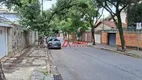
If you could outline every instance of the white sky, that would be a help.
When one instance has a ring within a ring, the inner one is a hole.
[[[43,9],[46,10],[51,8],[54,3],[55,5],[56,1],[57,0],[50,0],[52,1],[48,0],[43,0]]]

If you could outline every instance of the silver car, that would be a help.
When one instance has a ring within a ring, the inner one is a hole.
[[[55,38],[52,38],[48,40],[48,48],[50,49],[54,48],[61,49],[61,43],[59,39]]]

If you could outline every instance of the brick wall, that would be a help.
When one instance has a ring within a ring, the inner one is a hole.
[[[138,47],[138,34],[135,32],[124,32],[124,36],[126,44],[126,46],[131,47]],[[107,44],[108,42],[108,33],[106,32],[102,32],[102,44]],[[117,46],[121,46],[121,43],[118,31],[116,34],[116,44]],[[140,47],[142,48],[142,34],[140,35],[141,39],[139,42]]]
[[[139,42],[139,44],[138,44],[138,34],[134,32],[132,33],[128,32],[124,32],[124,36],[126,44],[126,46],[133,47],[139,47],[137,46],[140,44],[141,49],[142,47],[142,34],[140,35],[141,39]],[[117,33],[116,36],[116,45],[121,46],[120,37],[119,38],[119,33]]]
[[[102,32],[102,44],[108,44],[108,33],[106,32]]]

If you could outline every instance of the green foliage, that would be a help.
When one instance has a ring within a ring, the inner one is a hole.
[[[43,14],[41,15],[40,5],[39,0],[4,0],[0,1],[2,2],[7,6],[10,8],[13,8],[14,6],[14,11],[15,9],[17,13],[18,12],[19,17],[20,15],[20,21],[19,21],[21,25],[22,25],[28,29],[37,30],[38,30],[41,35],[46,34],[47,34],[47,32],[49,29],[48,21],[51,15],[51,11],[43,11]]]
[[[128,11],[128,24],[131,26],[138,22],[142,22],[142,3],[137,3],[137,4],[129,6]]]
[[[67,0],[69,1],[65,0],[57,0],[57,2],[56,6],[53,7],[55,8],[50,9],[57,14],[56,15],[55,17],[54,15],[54,19],[50,22],[52,23],[52,27],[54,26],[58,27],[58,30],[61,30],[65,32],[66,33],[74,33],[78,35],[81,35],[84,31],[89,29],[89,27],[91,27],[93,31],[94,29],[94,21],[96,18],[96,23],[100,18],[99,11],[100,7],[99,9],[96,4],[91,0]]]
[[[93,25],[94,17],[98,16],[98,12],[96,12],[96,4],[93,3],[92,0],[57,0],[57,1],[56,5],[52,7],[52,9],[43,12],[43,15],[41,15],[40,5],[38,0],[2,0],[2,2],[6,4],[9,7],[13,7],[13,5],[15,9],[18,13],[21,19],[20,20],[20,24],[22,24],[24,26],[34,30],[38,30],[41,34],[53,34],[62,30],[63,31],[67,33],[71,33],[73,32],[77,34],[79,33],[81,33],[77,31],[79,30],[84,31],[88,29],[88,27],[92,26]]]
[[[57,28],[67,33],[73,33],[71,32],[77,33],[78,31],[78,29],[86,30],[89,26],[87,25],[88,23],[80,19],[83,18],[84,14],[83,16],[83,11],[82,13],[83,9],[89,6],[87,4],[86,6],[85,0],[68,0],[70,1],[64,0],[57,0],[57,2],[56,6],[51,10],[56,11],[57,11],[56,16],[53,17],[55,18],[51,21],[53,26],[54,23],[54,26],[59,27]],[[80,10],[82,9],[82,11]]]

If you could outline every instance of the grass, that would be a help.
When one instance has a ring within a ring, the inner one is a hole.
[[[47,76],[49,75],[48,71],[42,71],[43,74]]]

